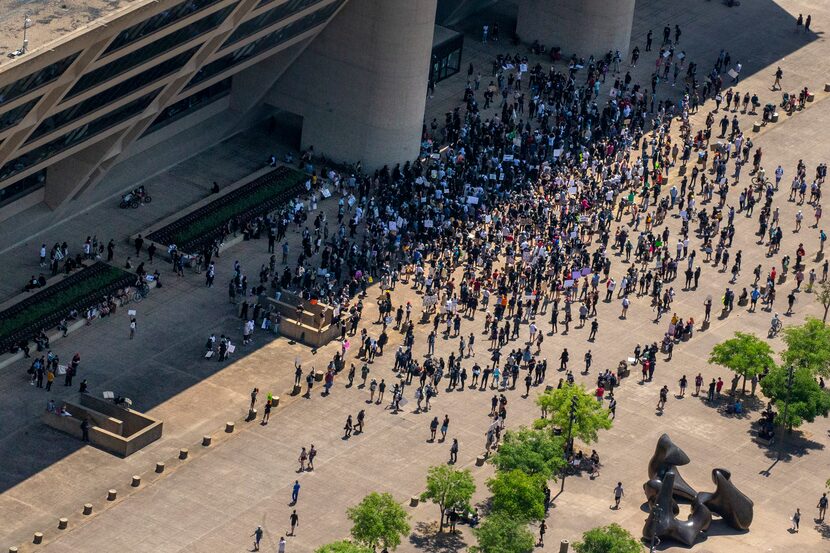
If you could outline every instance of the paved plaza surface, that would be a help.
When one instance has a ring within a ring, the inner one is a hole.
[[[416,413],[412,402],[396,415],[383,405],[367,405],[369,391],[358,386],[347,388],[341,374],[329,396],[290,397],[295,358],[322,370],[339,346],[335,343],[316,351],[259,333],[225,363],[201,360],[203,344],[210,332],[241,338],[241,324],[227,298],[227,282],[235,259],[252,275],[267,258],[265,240],[242,243],[224,252],[218,262],[217,286],[208,290],[199,274],[177,279],[161,261],[164,287],[137,306],[139,327],[135,341],[128,340],[128,319],[124,311],[53,344],[64,359],[79,351],[83,357],[80,378],[87,378],[93,394],[110,389],[132,398],[136,408],[164,421],[164,438],[122,460],[45,427],[39,419],[48,398],[73,399],[78,392],[57,385],[51,396],[28,385],[23,361],[0,370],[0,416],[4,431],[0,438],[0,547],[20,545],[20,551],[79,552],[227,552],[251,550],[250,535],[258,524],[265,528],[265,551],[274,551],[295,507],[301,519],[296,536],[289,538],[288,553],[309,552],[350,532],[345,510],[371,491],[387,491],[403,502],[423,491],[426,469],[449,459],[449,443],[427,443],[430,419],[450,415],[449,437],[460,440],[459,466],[472,468],[479,488],[474,500],[485,502],[491,466],[475,467],[475,457],[483,452],[492,391],[441,391],[429,413]],[[828,420],[821,419],[794,434],[784,458],[751,440],[750,427],[763,405],[750,402],[746,417],[728,416],[697,398],[671,399],[661,416],[654,409],[663,383],[675,393],[680,375],[730,378],[728,371],[705,363],[712,346],[742,329],[765,337],[771,314],[739,308],[724,318],[715,307],[710,325],[676,348],[671,362],[660,361],[653,382],[641,385],[636,374],[622,381],[614,429],[602,433],[596,446],[604,465],[598,478],[569,477],[549,516],[545,551],[558,551],[560,539],[576,540],[589,527],[617,522],[639,536],[645,517],[641,488],[657,438],[666,431],[693,461],[682,473],[695,489],[711,489],[710,468],[728,468],[736,485],[755,501],[755,519],[749,533],[736,534],[717,524],[693,551],[787,551],[824,552],[830,550],[830,527],[813,523],[814,507],[828,477]],[[706,69],[722,47],[745,64],[739,90],[757,92],[763,102],[778,102],[781,93],[769,91],[776,63],[785,70],[784,89],[794,91],[805,85],[817,91],[815,103],[752,137],[763,150],[768,173],[780,163],[790,179],[798,159],[804,159],[809,173],[830,154],[826,141],[830,112],[830,95],[820,92],[830,73],[830,52],[822,33],[830,17],[830,6],[818,1],[751,2],[731,11],[718,2],[638,1],[632,45],[642,44],[649,27],[658,35],[664,24],[681,24],[687,56]],[[63,225],[51,225],[49,213],[33,211],[3,225],[0,254],[3,271],[0,293],[7,300],[37,267],[37,248],[61,239],[79,245],[88,234],[119,240],[118,262],[131,252],[125,237],[204,197],[215,179],[224,186],[260,168],[271,151],[284,151],[277,137],[258,131],[239,135],[201,155],[174,165],[175,155],[158,152],[158,168],[170,167],[149,179],[154,202],[137,210],[119,211],[109,196],[132,183],[125,168],[97,193],[91,207]],[[620,302],[600,303],[598,340],[588,343],[588,327],[546,337],[541,352],[549,361],[548,384],[556,384],[559,352],[566,346],[576,368],[589,347],[595,356],[591,376],[574,373],[578,382],[592,388],[596,371],[616,367],[637,345],[660,340],[670,315],[657,324],[647,298],[633,300],[626,321],[619,320]],[[756,241],[757,219],[736,215],[737,233],[732,251],[743,250],[744,262],[737,289],[751,282],[751,268],[761,262],[765,272],[803,241],[807,250],[807,267],[819,267],[818,238],[808,205],[802,232],[792,233],[796,205],[786,202],[784,186],[776,198],[786,231],[780,254],[768,259]],[[438,507],[423,504],[411,510],[413,531],[398,551],[460,552],[476,541],[466,526],[456,536],[434,536]],[[729,276],[704,263],[700,288],[686,292],[676,280],[677,296],[671,311],[702,322],[705,297],[720,298]],[[440,83],[427,105],[428,121],[459,105],[467,72]],[[253,386],[282,397],[267,426],[242,422]],[[508,391],[508,428],[529,424],[540,414],[533,401],[539,387],[526,400],[519,389]],[[486,85],[490,61],[497,53],[516,50],[499,44],[482,45],[468,35],[462,67],[472,60]],[[393,382],[393,353],[403,337],[393,331],[385,354],[371,365],[371,377]],[[807,316],[821,316],[822,307],[803,291],[785,324],[798,324]],[[477,358],[487,360],[482,311],[462,324],[462,333],[477,332]],[[343,422],[362,408],[367,410],[366,433],[342,440]],[[296,474],[298,452],[312,442],[319,451],[313,472]],[[369,290],[363,322],[377,335],[376,289]],[[409,300],[420,309],[420,296],[401,284],[393,294],[394,305]],[[794,33],[795,15],[812,13],[814,34]],[[610,510],[616,481],[622,481],[627,492],[620,510]],[[789,534],[789,517],[799,506],[804,514],[801,533]],[[415,353],[425,355],[428,325],[418,325]],[[457,340],[438,340],[436,356],[457,351]],[[295,478],[302,485],[297,507],[288,506]],[[626,266],[614,257],[611,274],[618,278]],[[34,531],[45,533],[44,546],[30,544]],[[197,445],[206,433],[215,437],[209,449]],[[187,462],[175,459],[182,446],[192,451]],[[95,515],[82,517],[82,504],[93,503]],[[157,460],[168,463],[163,475],[152,472]],[[640,82],[646,82],[651,68],[638,66]],[[69,529],[56,530],[59,517],[69,517]],[[226,421],[237,422],[233,435],[222,432]],[[132,475],[143,476],[140,488],[129,488]],[[116,502],[105,501],[109,488],[120,492]],[[745,129],[755,118],[738,114]],[[336,207],[329,201],[321,206],[332,216]],[[669,218],[667,223],[675,233],[680,219]],[[700,127],[707,108],[692,119]],[[300,234],[289,237],[296,252]],[[546,316],[539,325],[548,332]]]

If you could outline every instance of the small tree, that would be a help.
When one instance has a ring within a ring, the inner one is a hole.
[[[540,475],[530,476],[517,469],[507,472],[500,472],[487,483],[492,495],[492,509],[494,513],[501,513],[511,516],[521,522],[539,521],[545,517],[545,495],[542,486],[545,480]]]
[[[830,395],[820,388],[811,371],[806,367],[795,368],[793,372],[792,387],[788,392],[788,370],[783,367],[776,367],[765,377],[761,381],[761,387],[764,394],[772,400],[778,410],[777,423],[784,425],[789,429],[800,426],[804,421],[813,422],[818,415],[827,417],[830,410]],[[785,404],[789,394],[789,405],[787,409],[787,416],[784,420]]]
[[[401,543],[401,538],[410,532],[410,527],[407,521],[409,516],[400,504],[395,501],[391,494],[385,493],[381,494],[374,492],[365,497],[359,504],[347,510],[347,516],[354,523],[350,533],[356,542],[375,549],[379,546],[393,550]]]
[[[827,323],[828,312],[830,311],[830,279],[821,283],[816,293],[817,300],[823,305],[824,311],[822,322]]]
[[[341,540],[324,545],[316,549],[314,553],[372,553],[372,550],[364,546],[358,545],[346,540]]]
[[[469,508],[469,503],[476,488],[470,469],[457,470],[445,465],[430,467],[427,476],[427,490],[421,494],[421,501],[430,500],[439,506],[440,514],[439,531],[443,530],[445,516],[447,509],[464,509]]]
[[[805,367],[809,369],[812,374],[830,375],[830,327],[817,318],[808,317],[804,325],[788,327],[783,330],[783,339],[788,347],[782,355],[785,366]]]
[[[743,377],[742,393],[745,393],[747,379],[762,373],[765,367],[774,367],[773,351],[767,343],[754,335],[740,332],[736,332],[735,337],[715,345],[709,357],[709,362],[725,367]]]
[[[504,472],[517,469],[529,475],[540,475],[547,479],[554,479],[565,465],[564,452],[564,438],[553,435],[549,432],[524,428],[505,432],[501,446],[490,460],[498,470]]]
[[[643,548],[640,542],[629,532],[615,523],[607,526],[594,528],[583,533],[582,541],[574,544],[574,548],[577,553],[642,553]]]
[[[528,529],[526,525],[507,515],[499,513],[494,513],[484,519],[480,526],[473,531],[478,541],[478,545],[470,549],[477,553],[531,553],[535,546],[535,537]]]
[[[576,398],[575,416],[572,429],[572,435],[585,443],[594,443],[598,438],[598,430],[603,429],[610,429],[612,425],[608,409],[604,408],[582,385],[566,385],[561,388],[546,391],[538,396],[536,403],[548,416],[535,421],[534,426],[538,428],[549,426],[561,428],[564,432],[568,427],[572,402],[572,398]]]

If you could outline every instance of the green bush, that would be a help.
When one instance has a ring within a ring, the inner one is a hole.
[[[282,178],[256,188],[249,194],[234,198],[211,213],[174,233],[173,238],[173,243],[180,245],[186,244],[191,241],[222,226],[232,219],[269,200],[276,195],[295,186],[309,177],[303,173],[292,170]]]
[[[56,290],[47,289],[31,298],[37,299],[38,295],[43,295],[43,301],[37,301],[25,309],[11,314],[4,313],[0,314],[0,342],[4,341],[17,332],[33,325],[39,321],[52,315],[67,312],[79,301],[85,297],[96,292],[104,290],[129,274],[122,270],[109,265],[101,265],[100,269],[87,278],[79,280],[64,288],[60,288],[60,283],[56,284]]]

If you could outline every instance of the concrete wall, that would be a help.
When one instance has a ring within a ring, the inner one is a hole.
[[[548,47],[560,47],[564,56],[569,56],[574,53],[585,58],[591,55],[601,56],[610,50],[619,50],[624,60],[628,54],[635,4],[635,0],[519,0],[517,33],[523,42],[531,43],[536,39]]]
[[[360,161],[369,169],[413,159],[418,155],[424,113],[429,65],[437,0],[350,0],[284,75],[267,96],[267,101],[279,107],[304,116],[302,146],[313,145],[316,153],[341,161]]]

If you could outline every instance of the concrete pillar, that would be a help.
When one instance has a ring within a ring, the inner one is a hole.
[[[587,59],[592,54],[599,58],[609,51],[619,50],[624,61],[629,54],[629,49],[635,4],[635,0],[519,0],[517,33],[523,42],[530,43],[536,40],[548,47],[560,47],[565,58],[573,54]]]
[[[348,2],[282,77],[267,99],[275,105],[303,116],[303,147],[314,146],[315,153],[340,161],[352,162],[361,161],[366,170],[414,159],[418,155],[423,121],[437,0],[359,0]]]

